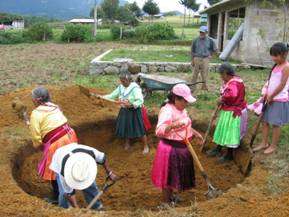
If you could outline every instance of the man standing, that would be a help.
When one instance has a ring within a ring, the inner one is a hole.
[[[193,41],[191,49],[192,59],[193,73],[193,77],[192,81],[193,83],[197,82],[199,74],[201,74],[202,80],[204,83],[202,87],[202,90],[208,90],[207,82],[207,78],[209,69],[209,62],[214,52],[218,51],[214,42],[211,38],[207,36],[208,30],[207,26],[201,26],[200,29],[200,36],[194,40]],[[193,87],[192,91],[195,91],[195,87]]]

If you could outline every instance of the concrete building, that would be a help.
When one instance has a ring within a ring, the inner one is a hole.
[[[94,19],[73,19],[69,21],[69,23],[78,24],[92,24],[90,25],[94,24]],[[102,25],[102,19],[98,19],[97,23],[99,24],[97,25]]]
[[[260,65],[271,65],[272,63],[269,53],[269,49],[273,43],[281,41],[284,42],[289,42],[289,3],[277,3],[281,0],[266,1],[260,0],[224,0],[200,12],[208,15],[208,21],[209,35],[215,39],[219,50],[222,51],[243,22],[244,24],[244,31],[242,39],[237,46],[232,55],[233,58],[237,59],[249,64]]]

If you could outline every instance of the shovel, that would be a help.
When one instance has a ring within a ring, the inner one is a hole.
[[[208,190],[205,194],[208,199],[212,199],[217,197],[220,196],[223,192],[212,185],[212,184],[209,178],[196,153],[192,145],[189,140],[188,141],[187,135],[185,139],[182,137],[175,131],[175,132],[178,136],[184,140],[190,152],[200,171],[202,176],[207,184]],[[186,130],[186,134],[187,134],[187,132]]]
[[[82,93],[88,97],[92,97],[91,96],[107,101],[117,104],[119,104],[117,101],[108,99],[104,97],[101,95],[93,93],[91,93],[89,89],[80,85],[78,85],[81,93]]]
[[[214,111],[210,121],[205,135],[203,145],[202,143],[201,150],[202,152],[206,151],[207,147],[208,139],[211,129],[213,122],[216,120],[218,112],[220,111],[221,107],[221,105],[219,105]]]
[[[90,203],[86,208],[87,209],[91,209],[94,205],[104,193],[108,191],[109,189],[110,188],[117,182],[112,180],[109,178],[109,175],[106,179],[105,183],[101,190],[99,192]],[[121,179],[125,177],[120,177],[117,181],[121,180]]]

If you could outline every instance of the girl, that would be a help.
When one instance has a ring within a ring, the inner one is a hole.
[[[143,154],[149,153],[149,147],[147,143],[147,139],[142,113],[142,108],[144,101],[141,89],[139,85],[134,82],[131,82],[131,73],[121,73],[119,78],[121,83],[111,94],[104,96],[105,98],[114,100],[118,98],[120,103],[121,107],[117,120],[116,129],[116,135],[121,138],[125,139],[125,148],[127,151],[130,147],[130,139],[137,138],[141,138],[144,146]]]
[[[156,129],[156,134],[160,139],[153,165],[152,172],[152,183],[158,188],[162,189],[164,202],[167,203],[175,202],[175,198],[173,196],[173,190],[182,191],[192,189],[195,185],[195,176],[193,159],[184,141],[186,137],[190,139],[195,136],[198,138],[203,139],[201,135],[191,127],[192,122],[185,108],[190,103],[197,101],[191,94],[190,88],[184,84],[178,84],[173,88],[171,93],[168,96],[168,101],[161,109],[158,119],[158,123]]]
[[[71,143],[77,142],[77,137],[74,131],[67,123],[67,119],[63,114],[59,107],[51,102],[50,95],[47,89],[43,87],[38,87],[32,91],[32,100],[36,108],[32,112],[30,120],[30,129],[32,137],[33,144],[35,148],[43,147],[43,156],[41,161],[38,166],[38,173],[43,179],[52,183],[54,194],[54,200],[57,201],[58,199],[58,188],[55,173],[51,170],[49,168],[54,152],[60,147],[67,145]]]
[[[220,156],[220,162],[222,163],[233,159],[233,150],[237,148],[240,144],[240,141],[245,134],[247,129],[247,104],[245,98],[245,87],[243,82],[240,77],[236,76],[234,69],[230,64],[226,63],[220,66],[219,71],[221,78],[223,81],[223,85],[221,88],[221,97],[219,101],[219,105],[221,109],[219,119],[215,130],[214,135],[213,141],[217,144],[217,147],[207,152],[209,156]],[[221,156],[222,147],[227,149],[226,153],[222,156]]]
[[[276,43],[271,47],[270,52],[272,59],[276,64],[273,69],[269,80],[264,87],[263,98],[263,102],[266,102],[268,106],[267,107],[264,113],[263,120],[263,130],[262,143],[254,148],[253,151],[257,151],[264,150],[264,154],[269,154],[274,153],[276,149],[278,144],[281,132],[281,127],[289,122],[289,96],[288,92],[289,88],[289,83],[288,79],[289,75],[289,64],[287,60],[288,53],[289,49],[289,45],[282,43]],[[270,124],[273,129],[272,140],[272,144],[269,144],[268,138],[269,136]]]

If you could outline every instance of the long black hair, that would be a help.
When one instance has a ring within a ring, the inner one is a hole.
[[[171,104],[175,104],[175,100],[177,99],[178,100],[184,99],[184,98],[175,94],[174,94],[171,90],[167,96],[167,99],[162,103],[161,107],[165,106],[167,103]]]
[[[279,43],[275,43],[270,49],[270,54],[271,56],[275,56],[284,55],[288,53],[289,49],[289,44],[287,43],[277,42]]]

